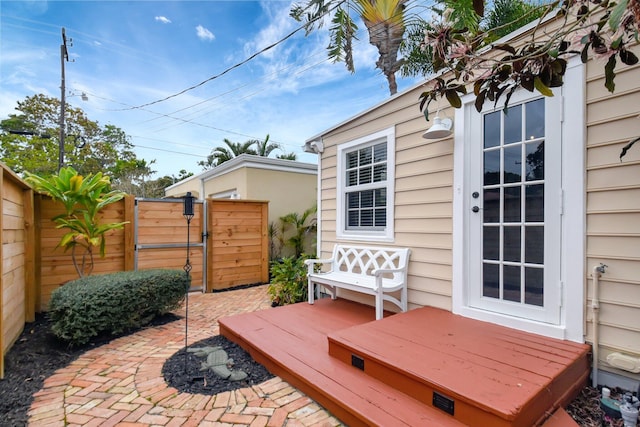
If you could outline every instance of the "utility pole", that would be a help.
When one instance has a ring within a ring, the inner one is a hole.
[[[68,62],[69,60],[67,46],[67,41],[65,33],[65,29],[63,26],[62,31],[62,43],[60,47],[61,51],[61,100],[59,124],[60,124],[58,170],[58,173],[64,165],[64,161],[65,149],[64,145],[65,137],[65,102],[66,104],[65,95],[65,61]]]

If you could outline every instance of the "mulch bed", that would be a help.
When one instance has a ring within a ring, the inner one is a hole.
[[[51,334],[49,320],[43,315],[37,315],[35,323],[25,324],[25,329],[5,358],[5,378],[0,381],[0,426],[5,427],[26,426],[28,421],[27,412],[33,400],[33,394],[40,390],[45,379],[57,370],[66,366],[82,354],[109,341],[115,337],[101,337],[92,343],[82,347],[70,349]],[[222,346],[235,363],[234,369],[243,369],[250,375],[246,380],[238,382],[220,381],[199,370],[203,359],[192,354],[188,355],[187,365],[188,373],[184,369],[184,348],[165,362],[163,373],[168,384],[182,391],[191,393],[212,394],[260,383],[273,376],[240,348],[222,337],[213,337],[192,345],[191,347],[212,346]],[[623,425],[622,420],[612,420],[605,417],[599,405],[600,394],[598,390],[590,387],[585,387],[580,394],[567,408],[570,415],[583,427],[619,427]],[[170,314],[155,320],[150,327],[178,320],[180,317]],[[620,391],[613,389],[612,398]]]

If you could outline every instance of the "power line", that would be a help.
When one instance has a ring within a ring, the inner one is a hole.
[[[189,87],[181,91],[161,99],[123,110],[121,111],[137,109],[160,103],[178,96],[195,89],[211,81],[216,79],[241,66],[247,63],[263,53],[279,45],[306,27],[308,26],[306,24],[297,28],[281,39],[262,49],[256,52],[241,62],[237,63],[218,74],[210,77],[199,83]],[[336,4],[333,8],[326,12],[327,14],[335,9],[347,0],[342,0]],[[322,15],[314,20],[317,20],[325,16]]]

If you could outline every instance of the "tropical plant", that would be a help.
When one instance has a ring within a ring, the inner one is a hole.
[[[433,101],[444,97],[454,109],[461,107],[460,95],[467,93],[467,87],[471,86],[476,99],[475,106],[479,111],[487,100],[495,104],[502,98],[505,110],[514,91],[521,87],[531,92],[536,91],[545,96],[553,96],[551,88],[563,86],[568,56],[579,54],[584,64],[593,56],[604,59],[605,87],[612,93],[615,89],[615,70],[618,60],[627,65],[638,64],[638,57],[628,49],[640,41],[640,0],[605,1],[595,0],[556,0],[542,5],[544,12],[539,21],[551,15],[562,22],[552,28],[540,25],[532,29],[530,37],[517,47],[507,44],[494,46],[497,50],[506,52],[503,56],[487,57],[481,49],[492,35],[491,31],[473,32],[456,24],[453,14],[444,14],[439,22],[433,22],[424,39],[423,46],[433,52],[434,71],[440,73],[428,90],[422,93],[420,106],[428,120],[428,105]],[[484,14],[484,1],[462,2],[451,0],[442,0],[450,9],[457,12],[464,10],[475,12],[475,19],[479,22]],[[639,138],[633,138],[621,152],[622,157]]]
[[[292,152],[291,152],[289,153],[288,153],[277,155],[276,156],[277,159],[292,160],[294,161],[297,160],[297,156],[296,153]]]
[[[204,170],[208,170],[234,158],[242,154],[250,154],[257,155],[256,151],[251,148],[255,144],[255,140],[251,140],[241,143],[233,142],[226,138],[222,139],[226,146],[219,146],[213,149],[211,153],[207,158],[207,160],[198,162],[198,165],[202,166]]]
[[[285,238],[285,242],[293,248],[296,258],[301,256],[305,249],[305,245],[307,242],[307,237],[314,236],[316,229],[316,220],[315,215],[318,207],[314,206],[300,214],[296,212],[290,213],[280,218],[283,225],[282,234],[284,237],[286,233],[291,230],[292,234],[287,238]]]
[[[52,218],[58,229],[68,229],[67,233],[63,235],[58,245],[66,251],[71,249],[73,264],[80,278],[91,274],[94,266],[94,248],[98,247],[101,258],[105,256],[106,248],[106,233],[112,230],[121,229],[127,222],[109,223],[100,224],[98,215],[101,210],[108,205],[121,200],[126,194],[116,190],[111,190],[110,178],[99,172],[94,175],[90,174],[85,177],[81,176],[71,167],[65,167],[60,170],[58,174],[45,178],[26,172],[26,181],[32,185],[36,190],[47,195],[64,206],[64,213]],[[76,251],[78,247],[83,249],[80,262]]]
[[[391,96],[397,92],[397,85],[395,75],[402,65],[402,60],[397,59],[405,30],[405,6],[408,0],[356,0],[347,2],[336,0],[308,0],[306,5],[294,5],[290,12],[291,16],[298,21],[305,21],[307,34],[323,26],[323,18],[328,12],[335,11],[330,27],[331,39],[328,49],[329,58],[335,62],[344,61],[347,68],[351,73],[356,72],[353,60],[353,40],[357,39],[356,35],[358,28],[351,13],[355,14],[362,19],[368,31],[369,37],[369,42],[377,48],[380,55],[376,65],[386,77]]]
[[[303,261],[310,257],[304,256],[298,257],[286,257],[280,260],[273,262],[270,269],[271,281],[268,287],[268,292],[274,305],[286,305],[301,302],[307,299],[308,292],[307,279],[307,267]]]

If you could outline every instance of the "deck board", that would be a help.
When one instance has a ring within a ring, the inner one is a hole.
[[[229,317],[220,320],[221,333],[241,345],[269,369],[306,393],[349,425],[482,425],[511,426],[530,425],[543,419],[579,389],[588,376],[587,346],[543,337],[457,316],[443,310],[424,308],[386,317],[379,321],[373,321],[373,308],[341,299],[334,301],[326,299],[311,305],[304,303]],[[455,418],[430,405],[434,390],[456,400]],[[350,365],[352,354],[362,355],[366,364],[365,373]]]

